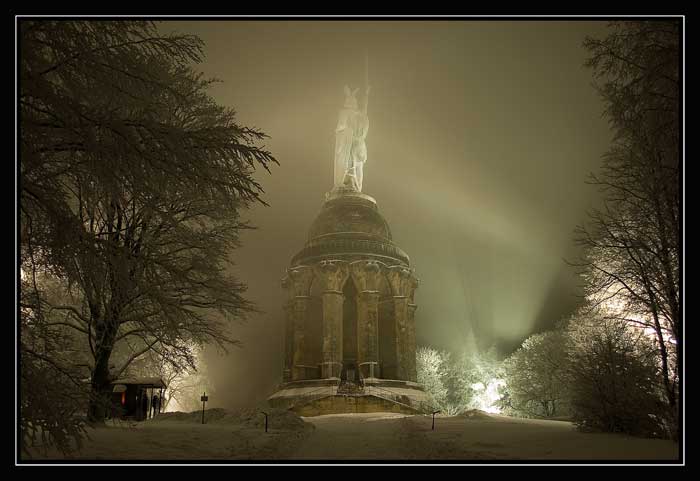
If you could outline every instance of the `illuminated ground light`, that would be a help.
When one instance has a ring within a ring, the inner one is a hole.
[[[505,381],[501,379],[493,379],[489,380],[486,386],[480,382],[471,385],[471,387],[476,393],[473,402],[474,408],[485,412],[498,414],[502,411],[494,404],[503,397],[499,392],[499,388],[505,385]]]

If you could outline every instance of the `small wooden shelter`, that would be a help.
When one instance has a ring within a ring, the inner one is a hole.
[[[139,421],[147,419],[158,413],[151,414],[152,408],[151,404],[154,396],[157,394],[160,402],[158,406],[157,412],[160,412],[163,396],[163,392],[167,387],[160,377],[119,378],[111,383],[113,387],[112,394],[112,418],[131,419]]]

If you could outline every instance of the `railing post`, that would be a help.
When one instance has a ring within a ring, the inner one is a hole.
[[[267,434],[268,430],[268,413],[264,412],[261,411],[261,412],[265,417],[265,431]]]
[[[432,414],[432,429],[434,432],[435,422],[435,414],[440,413],[440,411],[434,411]]]

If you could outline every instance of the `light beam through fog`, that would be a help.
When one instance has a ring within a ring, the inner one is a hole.
[[[334,127],[344,84],[360,88],[364,82],[364,54],[369,51],[372,78],[371,121],[363,191],[375,197],[398,245],[408,252],[422,282],[415,295],[419,306],[416,317],[418,343],[461,351],[471,328],[481,349],[495,344],[506,354],[531,333],[548,327],[575,307],[577,278],[562,260],[575,255],[571,230],[584,219],[584,211],[597,202],[595,190],[583,183],[587,174],[596,169],[610,138],[598,97],[590,85],[590,72],[581,67],[586,55],[580,44],[585,36],[603,32],[603,22],[543,22],[538,24],[502,22],[310,22],[168,22],[159,28],[200,35],[208,47],[202,71],[223,81],[212,90],[220,103],[236,107],[240,121],[262,128],[270,137],[267,146],[282,163],[269,174],[258,173],[270,207],[255,207],[247,215],[259,229],[243,234],[243,247],[234,254],[238,275],[249,284],[248,296],[264,311],[233,331],[245,344],[225,357],[208,351],[209,372],[223,398],[212,398],[211,405],[238,406],[264,399],[280,380],[283,351],[284,292],[279,283],[291,258],[305,243],[307,232],[333,182]],[[360,45],[347,39],[363,39]]]

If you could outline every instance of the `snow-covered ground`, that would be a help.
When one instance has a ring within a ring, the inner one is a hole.
[[[317,428],[290,457],[294,459],[315,459],[460,460],[668,460],[678,459],[678,445],[669,441],[638,438],[612,434],[578,432],[571,423],[562,421],[528,420],[481,413],[474,416],[436,417],[433,432],[431,416],[404,416],[393,414],[332,415],[307,418]]]
[[[127,426],[113,426],[89,430],[91,438],[76,458],[83,460],[237,460],[412,460],[463,460],[467,461],[530,460],[673,460],[678,458],[678,444],[669,441],[639,438],[613,434],[577,432],[571,423],[560,421],[528,420],[477,412],[473,416],[435,417],[435,431],[431,430],[431,416],[411,416],[389,413],[329,415],[303,419],[307,423],[300,423],[289,415],[276,413],[270,418],[269,433],[264,432],[261,416],[250,415],[247,419],[222,416],[205,425],[194,422],[195,415],[182,415],[180,420],[166,418]],[[53,452],[48,458],[61,457]]]

